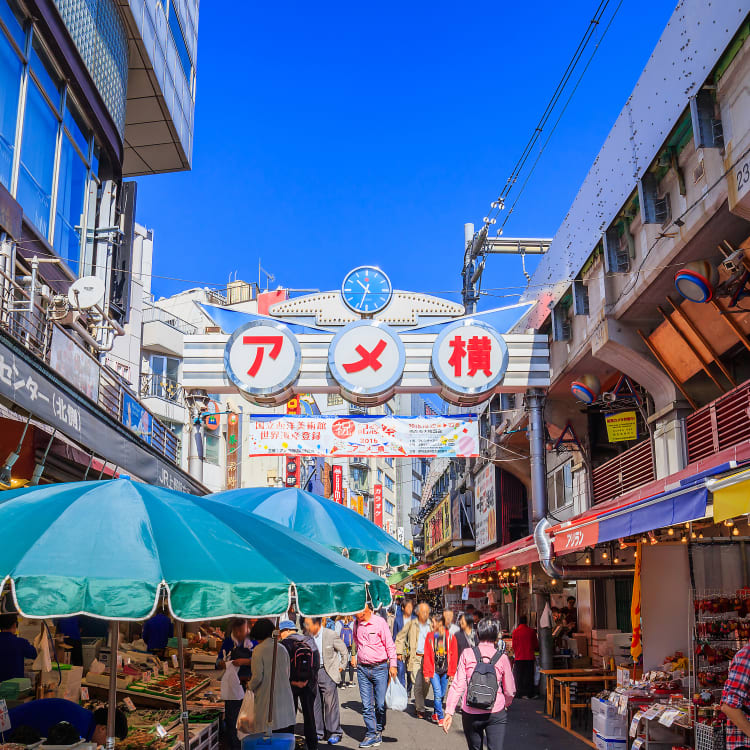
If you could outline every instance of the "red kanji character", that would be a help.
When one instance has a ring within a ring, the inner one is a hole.
[[[372,351],[368,351],[362,344],[358,345],[354,350],[362,357],[359,361],[342,365],[344,370],[349,374],[362,371],[368,367],[372,367],[375,371],[379,370],[382,366],[378,359],[385,349],[387,345],[386,341],[381,339]]]
[[[486,336],[479,337],[475,336],[468,341],[468,376],[474,376],[480,369],[487,377],[491,377],[492,372],[491,367],[491,360],[492,342],[490,338]]]
[[[272,345],[269,356],[272,360],[276,360],[280,353],[283,343],[284,337],[280,335],[278,336],[243,336],[243,344],[253,345],[254,344],[258,346],[254,360],[247,372],[251,377],[255,377],[259,370],[264,356],[264,345]]]
[[[466,354],[465,342],[463,338],[457,335],[449,342],[449,346],[453,349],[451,356],[448,361],[448,365],[454,367],[454,375],[459,378],[462,374],[462,361]]]

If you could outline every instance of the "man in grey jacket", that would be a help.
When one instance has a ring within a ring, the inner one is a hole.
[[[342,738],[338,692],[337,687],[341,677],[341,669],[346,665],[348,658],[348,650],[342,639],[332,630],[323,627],[321,618],[305,618],[305,628],[308,634],[313,640],[320,655],[320,666],[317,683],[318,688],[315,703],[315,713],[317,732],[319,741],[323,741],[327,736],[328,744],[333,745],[338,744]]]

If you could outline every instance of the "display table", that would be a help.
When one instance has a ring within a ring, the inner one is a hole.
[[[545,677],[546,697],[546,711],[549,716],[554,716],[555,691],[554,686],[554,677],[566,675],[592,675],[605,674],[604,670],[599,668],[581,668],[577,669],[540,669],[540,674]]]
[[[605,687],[610,684],[616,682],[616,675],[611,674],[591,675],[568,675],[553,676],[553,681],[560,684],[560,696],[561,718],[560,722],[563,728],[568,731],[572,731],[572,710],[575,708],[588,708],[590,703],[571,703],[571,685],[574,683],[578,684],[582,683],[589,684],[603,683]]]

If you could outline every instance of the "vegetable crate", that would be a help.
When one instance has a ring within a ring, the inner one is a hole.
[[[696,723],[695,727],[696,741],[696,750],[725,750],[725,735],[723,726],[716,726],[700,723]]]

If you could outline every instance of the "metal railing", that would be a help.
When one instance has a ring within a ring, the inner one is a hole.
[[[750,439],[750,381],[747,381],[686,417],[686,424],[688,463],[692,463],[714,454],[719,451]]]
[[[183,386],[180,383],[171,379],[152,373],[145,373],[141,375],[140,384],[140,392],[141,398],[154,397],[180,405],[185,406]]]
[[[592,479],[594,503],[602,503],[620,496],[655,479],[653,450],[650,438],[646,439],[612,459],[594,468],[592,472]]]
[[[190,323],[159,307],[146,307],[143,311],[143,323],[158,321],[162,322],[186,335],[195,335],[198,331],[198,327]]]
[[[91,355],[69,331],[49,319],[45,311],[36,300],[32,301],[29,292],[6,273],[0,269],[0,329],[41,360],[52,370],[50,363],[52,332],[56,329],[96,364],[99,369],[97,404],[101,409],[119,422],[123,421],[123,404],[126,394],[137,401],[137,395],[120,375]],[[151,431],[147,441],[166,458],[176,463],[179,457],[179,438],[147,410],[150,416]],[[44,288],[39,279],[39,291]]]

